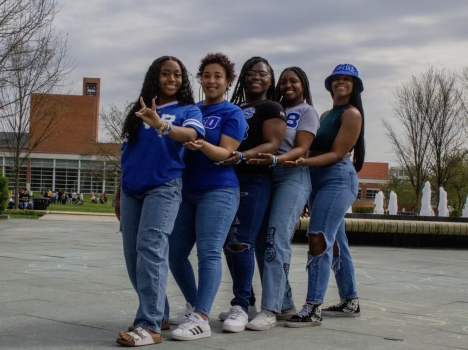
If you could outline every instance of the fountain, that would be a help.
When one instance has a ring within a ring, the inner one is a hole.
[[[440,187],[439,190],[439,196],[438,215],[440,217],[447,217],[449,216],[449,212],[447,204],[447,192],[442,188],[444,187]]]
[[[431,205],[431,189],[429,181],[427,181],[424,186],[423,191],[421,205],[421,207],[419,215],[422,216],[433,216],[435,215]]]
[[[388,207],[388,211],[390,215],[397,215],[398,209],[397,200],[397,196],[395,192],[391,190],[390,195],[389,203]]]
[[[467,195],[466,201],[464,205],[462,213],[462,217],[467,218],[468,218],[468,197]]]
[[[379,191],[376,195],[374,201],[374,214],[384,214],[384,206],[383,208],[384,202],[384,195],[382,191]]]

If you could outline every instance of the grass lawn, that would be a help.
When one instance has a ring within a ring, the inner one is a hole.
[[[76,205],[76,204],[69,205],[69,204],[64,205],[60,204],[50,204],[47,209],[53,211],[67,211],[82,212],[105,213],[114,213],[114,209],[112,206],[113,195],[108,195],[108,201],[107,205],[99,203],[91,203],[90,196],[85,194],[84,197],[83,204]]]

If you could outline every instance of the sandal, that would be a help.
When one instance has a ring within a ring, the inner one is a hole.
[[[161,326],[161,330],[170,330],[170,323],[168,322],[163,322]],[[133,332],[135,328],[134,325],[130,325],[132,326],[128,326],[128,330],[129,332]]]
[[[119,344],[126,346],[132,347],[148,345],[156,344],[161,343],[163,339],[160,334],[154,333],[156,334],[150,334],[145,328],[139,327],[128,333],[125,333],[130,336],[133,340],[128,340],[121,337],[117,338],[116,341]]]

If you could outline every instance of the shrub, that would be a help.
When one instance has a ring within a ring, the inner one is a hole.
[[[4,214],[13,215],[32,216],[42,217],[46,213],[39,211],[30,210],[14,209],[9,209],[4,211]]]
[[[3,174],[0,169],[0,213],[3,213],[7,207],[9,198],[8,181],[8,180]]]
[[[462,211],[460,209],[456,208],[452,210],[449,215],[451,217],[461,217],[462,213]]]
[[[356,207],[352,207],[352,212],[355,213],[372,213],[374,212],[374,208],[373,207],[369,207],[357,206]]]

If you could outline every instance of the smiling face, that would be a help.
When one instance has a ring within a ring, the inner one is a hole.
[[[299,76],[292,70],[287,70],[281,75],[279,83],[280,85],[280,92],[284,102],[286,105],[291,107],[299,104],[303,102],[304,98],[303,97],[303,86]]]
[[[259,62],[254,64],[247,73],[245,80],[246,93],[253,96],[261,95],[265,95],[269,88],[272,82],[271,77],[271,73],[270,69],[266,63]]]
[[[178,63],[171,60],[167,60],[161,65],[159,77],[159,82],[160,94],[158,97],[160,105],[177,100],[176,95],[182,84],[182,70]]]
[[[200,83],[202,87],[203,91],[205,95],[205,100],[204,104],[214,104],[220,102],[224,99],[224,94],[228,85],[226,74],[224,67],[217,63],[213,63],[207,65],[204,69],[200,79]]]
[[[346,75],[337,75],[333,77],[331,85],[332,89],[332,91],[335,97],[346,97],[351,95],[353,88],[353,80],[352,76]]]

